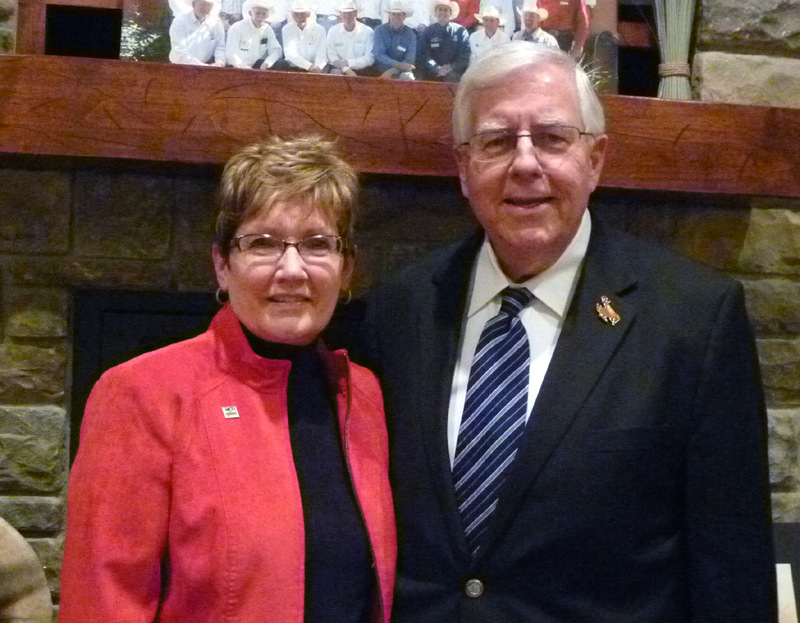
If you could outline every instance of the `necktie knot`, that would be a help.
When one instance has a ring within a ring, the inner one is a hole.
[[[534,296],[527,288],[521,287],[513,287],[509,286],[500,292],[502,298],[500,312],[498,313],[508,315],[512,317],[516,316],[521,310],[533,300]]]

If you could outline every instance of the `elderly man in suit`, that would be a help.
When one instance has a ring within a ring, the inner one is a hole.
[[[460,82],[454,104],[453,127],[461,186],[480,228],[475,235],[390,279],[370,295],[363,324],[372,363],[381,376],[386,399],[400,550],[394,617],[396,623],[732,623],[766,623],[774,620],[774,568],[770,530],[765,417],[755,350],[738,282],[609,228],[587,210],[590,195],[598,184],[608,143],[602,108],[584,72],[566,52],[519,40],[493,50],[469,68]]]

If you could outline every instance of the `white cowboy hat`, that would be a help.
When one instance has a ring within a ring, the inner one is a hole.
[[[516,9],[520,15],[526,12],[530,12],[538,14],[542,21],[546,20],[549,14],[546,9],[539,8],[536,0],[525,0],[521,8]]]
[[[354,0],[342,0],[335,8],[336,12],[340,14],[347,12],[357,12],[358,8]]]
[[[458,3],[452,0],[433,0],[431,4],[431,15],[435,17],[435,11],[436,7],[441,6],[445,6],[451,9],[450,21],[454,20],[458,17],[460,9]]]
[[[250,10],[257,7],[267,9],[270,14],[274,9],[274,5],[273,0],[245,0],[242,7],[242,15],[246,16],[250,14]]]
[[[501,26],[505,24],[506,20],[505,16],[494,6],[489,5],[480,13],[474,14],[476,18],[481,23],[485,17],[496,18]]]
[[[396,13],[400,12],[404,13],[407,18],[413,15],[413,8],[407,6],[404,0],[390,0],[388,6],[385,10],[386,13]]]
[[[292,0],[290,7],[290,12],[295,13],[311,13],[312,9],[310,3],[306,0]]]

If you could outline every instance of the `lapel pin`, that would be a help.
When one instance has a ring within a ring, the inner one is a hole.
[[[599,303],[596,304],[596,310],[599,316],[603,321],[612,325],[616,325],[620,320],[620,316],[615,312],[611,305],[608,297],[602,296]]]
[[[227,406],[222,408],[223,414],[226,419],[232,419],[239,418],[238,408],[234,406]]]

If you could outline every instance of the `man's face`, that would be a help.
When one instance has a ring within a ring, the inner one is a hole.
[[[541,20],[539,14],[534,12],[529,11],[525,11],[523,14],[523,23],[526,30],[532,31],[539,27]]]
[[[395,30],[399,30],[403,25],[405,17],[405,12],[389,12],[389,23],[391,28]]]
[[[357,12],[355,11],[342,11],[341,14],[341,19],[343,24],[348,31],[352,31],[356,24]]]
[[[518,282],[542,271],[555,262],[575,235],[591,193],[597,185],[602,167],[607,138],[601,134],[595,138],[581,137],[564,155],[542,157],[527,137],[519,138],[515,150],[506,161],[476,162],[465,148],[457,150],[457,154],[462,191],[469,200],[473,212],[485,231],[506,274]],[[569,125],[584,131],[574,79],[564,69],[547,64],[516,70],[494,85],[474,94],[471,124],[472,135],[488,130],[507,130],[515,134],[529,132],[545,125]]]
[[[440,4],[435,7],[435,13],[438,23],[445,25],[449,23],[452,11],[449,6]]]
[[[250,10],[250,15],[252,19],[253,23],[256,28],[260,28],[266,20],[268,15],[268,9],[261,7],[255,7]]]
[[[303,12],[296,12],[292,11],[292,17],[296,25],[302,30],[305,26],[309,13]]]
[[[210,14],[213,7],[213,3],[206,0],[193,0],[192,5],[195,15],[200,21],[204,20]]]
[[[493,36],[497,31],[499,27],[499,19],[492,17],[484,17],[482,21],[485,31],[488,36]]]

